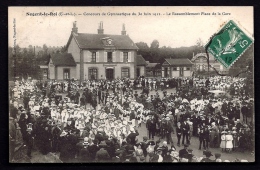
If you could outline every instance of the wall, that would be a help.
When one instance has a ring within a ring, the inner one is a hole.
[[[74,38],[72,38],[70,43],[68,47],[68,53],[71,53],[75,61],[76,62],[80,62],[80,50]]]
[[[122,50],[117,50],[119,51],[114,51],[112,54],[113,63],[123,63],[121,59],[120,60],[121,56],[121,53],[124,52],[124,51]],[[104,62],[106,63],[104,59],[105,57],[105,53],[106,51],[104,50],[92,50],[99,54],[96,55],[98,59],[96,60],[99,60],[95,63],[104,63]],[[83,50],[83,53],[84,63],[91,63],[91,60],[92,52],[88,50]],[[135,61],[136,51],[132,50],[128,51],[126,51],[125,52],[129,52],[130,57],[131,55],[131,59],[130,63],[134,62]],[[79,62],[81,61],[77,61],[76,60],[74,61]],[[110,50],[106,50],[108,51]]]
[[[63,69],[70,69],[70,79],[73,78],[75,79],[76,77],[76,67],[59,67],[61,66],[57,67],[57,79],[59,80],[63,80]]]
[[[49,72],[49,74],[48,78],[51,79],[55,79],[55,66],[54,66],[52,61],[51,58],[48,66],[49,68],[48,74]]]
[[[191,76],[191,71],[189,70],[184,70],[184,74],[183,75],[184,77],[188,77]]]
[[[76,73],[75,78],[79,80],[80,78],[80,64],[78,63],[76,67],[76,71],[75,75]]]
[[[86,79],[89,79],[89,75],[88,70],[90,67],[93,67],[98,69],[98,79],[102,79],[106,76],[106,67],[113,67],[114,69],[114,78],[121,78],[121,68],[124,67],[128,67],[130,70],[130,78],[133,79],[134,79],[135,74],[134,63],[122,63],[114,64],[116,63],[106,64],[108,63],[104,64],[97,63],[95,64],[86,64],[85,62],[84,67],[84,80],[86,74]],[[77,73],[79,73],[78,71]],[[102,74],[102,78],[101,77]],[[144,68],[143,69],[144,71]]]
[[[178,70],[176,71],[172,71],[172,77],[179,77],[179,75],[180,71]]]
[[[140,69],[140,76],[145,76],[145,66],[138,66],[136,67]]]
[[[98,79],[102,79],[106,76],[106,67],[113,67],[114,69],[114,78],[118,78],[119,76],[121,79],[121,68],[124,67],[128,67],[130,70],[130,78],[133,79],[135,78],[135,65],[136,51],[128,51],[131,58],[130,62],[121,62],[121,52],[124,52],[122,51],[114,51],[112,55],[113,62],[111,63],[105,62],[104,57],[105,59],[105,50],[96,50],[97,54],[98,52],[97,59],[99,61],[95,62],[91,62],[91,60],[92,52],[88,50],[83,50],[84,66],[84,80],[86,74],[86,79],[90,78],[89,77],[89,75],[88,71],[90,67],[94,67],[98,68]],[[79,67],[80,69],[79,62],[77,62],[77,63],[77,77],[80,77],[80,72]],[[144,74],[144,68],[143,66],[141,73]],[[114,54],[114,58],[113,56]],[[101,77],[102,74],[102,78]]]

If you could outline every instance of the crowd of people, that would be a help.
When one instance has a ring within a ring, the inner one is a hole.
[[[241,121],[240,112],[247,118],[252,116],[254,99],[250,97],[244,87],[244,79],[240,78],[224,77],[217,76],[206,78],[197,77],[189,78],[151,79],[142,76],[134,80],[125,79],[105,80],[86,80],[82,82],[71,80],[60,82],[54,80],[45,82],[35,81],[15,81],[14,85],[10,90],[9,139],[17,137],[16,129],[20,128],[22,138],[27,148],[27,156],[31,157],[32,148],[37,148],[43,155],[51,152],[59,154],[60,160],[64,162],[76,161],[81,162],[210,162],[214,161],[221,162],[221,153],[215,153],[215,159],[210,159],[212,155],[209,148],[220,148],[220,152],[233,152],[238,151],[253,150],[253,122]],[[193,140],[199,140],[199,145],[197,149],[203,149],[203,157],[192,154],[193,148],[188,147]],[[217,89],[225,91],[228,95],[217,96],[208,91]],[[144,125],[147,129],[147,135],[140,137],[138,129]],[[176,88],[176,93],[167,92],[172,88]],[[177,135],[177,141],[173,141],[173,135]],[[184,148],[178,151],[176,146],[181,147],[181,144]],[[142,93],[137,93],[140,88]],[[149,95],[152,90],[154,95]]]

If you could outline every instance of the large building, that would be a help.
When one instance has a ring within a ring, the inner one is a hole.
[[[137,70],[139,71],[139,75],[143,74],[142,67],[137,67],[136,64],[137,52],[138,48],[135,44],[126,33],[125,26],[122,27],[121,35],[116,35],[104,34],[103,23],[104,22],[100,22],[97,34],[82,33],[78,33],[78,29],[74,21],[70,37],[67,43],[66,48],[67,54],[52,55],[49,65],[50,79],[69,79],[74,78],[82,81],[88,79],[111,79],[127,77],[133,80],[137,75]]]

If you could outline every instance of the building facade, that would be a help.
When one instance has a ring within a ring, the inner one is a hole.
[[[195,55],[192,56],[194,57],[190,60],[193,62],[194,68],[193,66],[193,71],[198,72],[208,71],[208,68],[207,57],[206,53],[199,53]],[[228,71],[228,69],[227,69],[219,62],[209,53],[209,64],[213,66],[218,71],[221,73],[227,73]],[[213,71],[212,67],[211,69],[210,67],[210,71]]]
[[[192,76],[193,71],[192,70],[192,66],[193,66],[192,62],[188,59],[165,59],[165,61],[163,62],[161,70],[162,74],[162,78],[166,78],[181,77],[187,77]]]
[[[72,54],[68,53],[60,53],[56,54],[52,54],[50,55],[50,59],[48,64],[49,72],[48,70],[49,76],[48,74],[49,79],[62,80],[66,80],[74,78],[75,80],[76,76],[76,64]]]
[[[134,79],[137,75],[136,64],[137,52],[138,48],[135,44],[129,37],[126,33],[124,24],[120,35],[116,35],[104,34],[103,24],[104,23],[100,22],[98,30],[98,34],[78,33],[78,29],[76,26],[76,22],[74,22],[71,34],[67,43],[66,48],[67,53],[71,54],[75,62],[75,68],[73,67],[67,68],[69,69],[70,77],[74,76],[74,78],[82,81],[88,79],[109,79],[122,78],[126,77],[132,79]]]
[[[147,64],[146,69],[146,77],[161,77],[161,67],[160,63],[151,63],[148,61],[146,61]]]
[[[143,55],[137,55],[136,62],[136,75],[137,77],[142,76],[146,76],[146,68],[147,64],[145,60],[142,56]]]

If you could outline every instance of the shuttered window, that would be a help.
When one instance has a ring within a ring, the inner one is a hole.
[[[107,62],[107,52],[104,52],[104,62]]]
[[[131,62],[132,61],[131,52],[128,52],[128,62]]]
[[[129,78],[130,76],[130,69],[128,68],[121,68],[121,78]]]
[[[123,52],[120,52],[120,62],[123,62]]]
[[[112,62],[116,62],[116,52],[112,52]]]
[[[97,56],[96,57],[96,52],[92,52],[91,58],[91,62],[96,62]]]
[[[128,59],[128,52],[123,52],[123,56],[124,62],[129,62]]]

